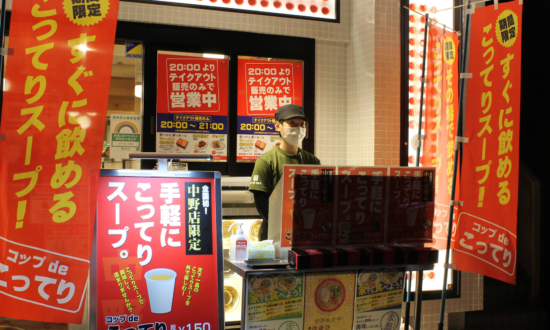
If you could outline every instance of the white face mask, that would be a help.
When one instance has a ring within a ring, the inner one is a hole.
[[[293,146],[297,145],[305,138],[306,134],[306,128],[298,127],[284,127],[284,132],[285,130],[284,136],[282,133],[282,136],[285,140],[288,143]]]

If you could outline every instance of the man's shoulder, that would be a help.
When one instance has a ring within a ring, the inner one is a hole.
[[[320,160],[313,154],[305,150],[301,149],[302,155],[306,163],[311,164],[320,164]]]
[[[261,161],[259,162],[269,163],[276,159],[277,155],[277,148],[274,148],[260,156],[256,161],[256,162]]]

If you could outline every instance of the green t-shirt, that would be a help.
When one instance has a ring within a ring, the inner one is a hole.
[[[256,161],[249,188],[249,190],[253,190],[265,192],[270,195],[275,188],[281,177],[283,169],[283,165],[288,164],[294,164],[298,165],[302,164],[315,165],[320,165],[320,161],[317,157],[310,153],[299,148],[299,153],[296,155],[291,154],[284,151],[278,147],[276,147],[263,155],[258,159]]]

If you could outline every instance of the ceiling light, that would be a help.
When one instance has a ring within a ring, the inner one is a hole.
[[[210,54],[204,53],[203,56],[205,58],[222,59],[224,59],[225,56],[220,54]]]

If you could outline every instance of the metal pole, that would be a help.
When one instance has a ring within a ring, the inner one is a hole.
[[[417,273],[416,284],[415,315],[415,325],[414,330],[420,330],[421,328],[422,303],[422,293],[423,281],[422,272],[420,271],[418,272]]]
[[[2,50],[5,46],[5,32],[6,10],[6,0],[2,0],[1,17],[0,28],[1,46]],[[1,92],[2,96],[0,99],[0,116],[2,112],[3,91],[4,71],[4,55],[0,55],[0,94]]]
[[[410,299],[412,280],[412,271],[409,271],[408,276],[407,296],[406,299],[405,319],[404,326],[405,324],[405,330],[409,330],[410,316]]]
[[[451,205],[449,215],[448,235],[445,258],[444,271],[444,278],[442,292],[440,316],[438,327],[439,330],[443,330],[444,326],[444,317],[446,298],[446,286],[448,275],[448,269],[450,248],[452,232],[454,207],[455,206]],[[459,107],[457,128],[455,138],[462,134],[463,100],[464,100],[464,79],[461,79],[460,83],[459,98]],[[471,14],[467,14],[466,19],[465,36],[464,38],[461,74],[466,72],[466,61],[468,46],[468,41],[470,26],[470,18]],[[453,174],[451,196],[451,200],[454,201],[456,184],[458,157],[458,150],[456,150],[454,157]],[[470,0],[468,4],[468,9],[471,9]]]

